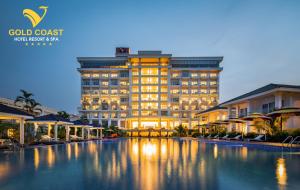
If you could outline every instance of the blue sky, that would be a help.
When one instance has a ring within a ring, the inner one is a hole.
[[[217,1],[211,0],[186,1],[166,0],[137,1],[111,0],[104,1],[96,0],[83,1],[77,0],[68,1],[54,0],[2,0],[0,8],[1,14],[0,20],[1,26],[0,50],[1,54],[0,71],[0,97],[15,98],[18,94],[19,89],[25,89],[34,93],[37,100],[44,105],[58,109],[76,113],[76,109],[80,102],[80,76],[76,69],[79,66],[76,61],[77,56],[113,56],[115,46],[129,46],[132,52],[139,50],[158,50],[178,56],[225,56],[222,65],[224,69],[220,79],[220,88],[221,102],[269,83],[300,84],[300,56],[298,56],[300,48],[300,1],[284,0],[221,0]],[[16,44],[8,35],[8,28],[30,28],[30,22],[21,14],[24,8],[36,9],[41,5],[49,6],[48,13],[39,26],[43,28],[64,28],[64,33],[60,42],[51,47],[26,47]]]

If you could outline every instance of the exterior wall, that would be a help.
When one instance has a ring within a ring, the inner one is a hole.
[[[245,113],[241,115],[241,109],[247,108],[246,116],[252,113],[262,113],[266,114],[271,112],[275,109],[279,109],[287,107],[300,107],[300,93],[295,92],[281,91],[275,91],[275,92],[249,99],[238,103],[230,104],[228,106],[229,117],[234,118],[234,117],[239,118],[245,116]],[[231,123],[229,128],[234,129],[240,132],[244,131],[245,133],[254,132],[258,132],[255,127],[250,127],[254,122],[248,121],[243,124],[239,124]],[[285,122],[285,129],[291,129],[300,128],[300,116],[292,116]],[[236,111],[233,111],[232,108],[236,108]]]
[[[78,69],[81,74],[81,107],[78,109],[81,114],[86,115],[90,123],[98,124],[105,126],[116,125],[120,127],[133,128],[172,128],[181,124],[189,128],[195,127],[199,124],[199,120],[195,116],[196,113],[217,105],[219,98],[219,77],[220,67],[202,68],[204,67],[192,68],[188,67],[189,64],[182,64],[186,67],[173,67],[171,55],[154,52],[154,55],[140,54],[127,55],[127,58],[123,61],[127,63],[122,66],[103,66],[91,67],[87,69],[83,68]],[[107,60],[113,62],[117,58],[110,58]],[[185,61],[182,58],[178,61]]]

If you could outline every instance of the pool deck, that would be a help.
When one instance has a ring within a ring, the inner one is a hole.
[[[267,142],[263,142],[265,141],[259,142],[247,141],[229,140],[217,139],[197,138],[190,137],[182,138],[183,139],[190,139],[195,140],[206,143],[211,144],[225,145],[242,146],[250,148],[255,148],[273,151],[285,151],[300,152],[300,145],[293,144],[292,147],[290,144],[286,143],[282,144],[283,143]]]

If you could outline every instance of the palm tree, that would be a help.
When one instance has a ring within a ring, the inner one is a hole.
[[[25,111],[32,114],[36,114],[36,112],[42,112],[42,109],[40,108],[38,108],[42,105],[32,98],[33,96],[33,94],[24,90],[21,89],[20,92],[21,90],[22,95],[16,97],[15,102],[16,106],[19,103]]]
[[[179,126],[174,129],[176,130],[178,135],[181,137],[186,136],[187,132],[187,129],[180,124]]]
[[[69,114],[65,111],[60,111],[56,113],[63,118],[68,119],[70,119],[70,114]]]

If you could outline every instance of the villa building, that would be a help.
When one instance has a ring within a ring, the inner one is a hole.
[[[78,57],[78,61],[80,65],[79,71],[81,75],[81,107],[78,109],[81,114],[86,116],[89,121],[95,125],[108,126],[114,125],[128,129],[171,129],[181,124],[186,127],[191,128],[199,126],[199,120],[194,116],[197,112],[205,110],[218,104],[219,96],[219,74],[222,70],[220,63],[224,59],[221,57],[174,57],[170,54],[164,54],[160,51],[140,51],[136,54],[131,54],[128,48],[116,48],[116,52],[115,57]]]
[[[218,123],[225,124],[228,132],[234,131],[246,133],[253,132],[258,133],[262,132],[257,127],[259,122],[278,119],[281,124],[281,129],[286,130],[300,128],[300,86],[276,84],[267,85],[227,101],[215,107],[197,114],[199,121],[205,121],[201,124],[209,125],[213,125]],[[225,108],[227,108],[226,113],[224,113]],[[228,115],[225,119],[224,115]],[[261,125],[267,125],[266,123]],[[220,116],[221,113],[223,117]],[[215,119],[208,119],[213,118]]]

